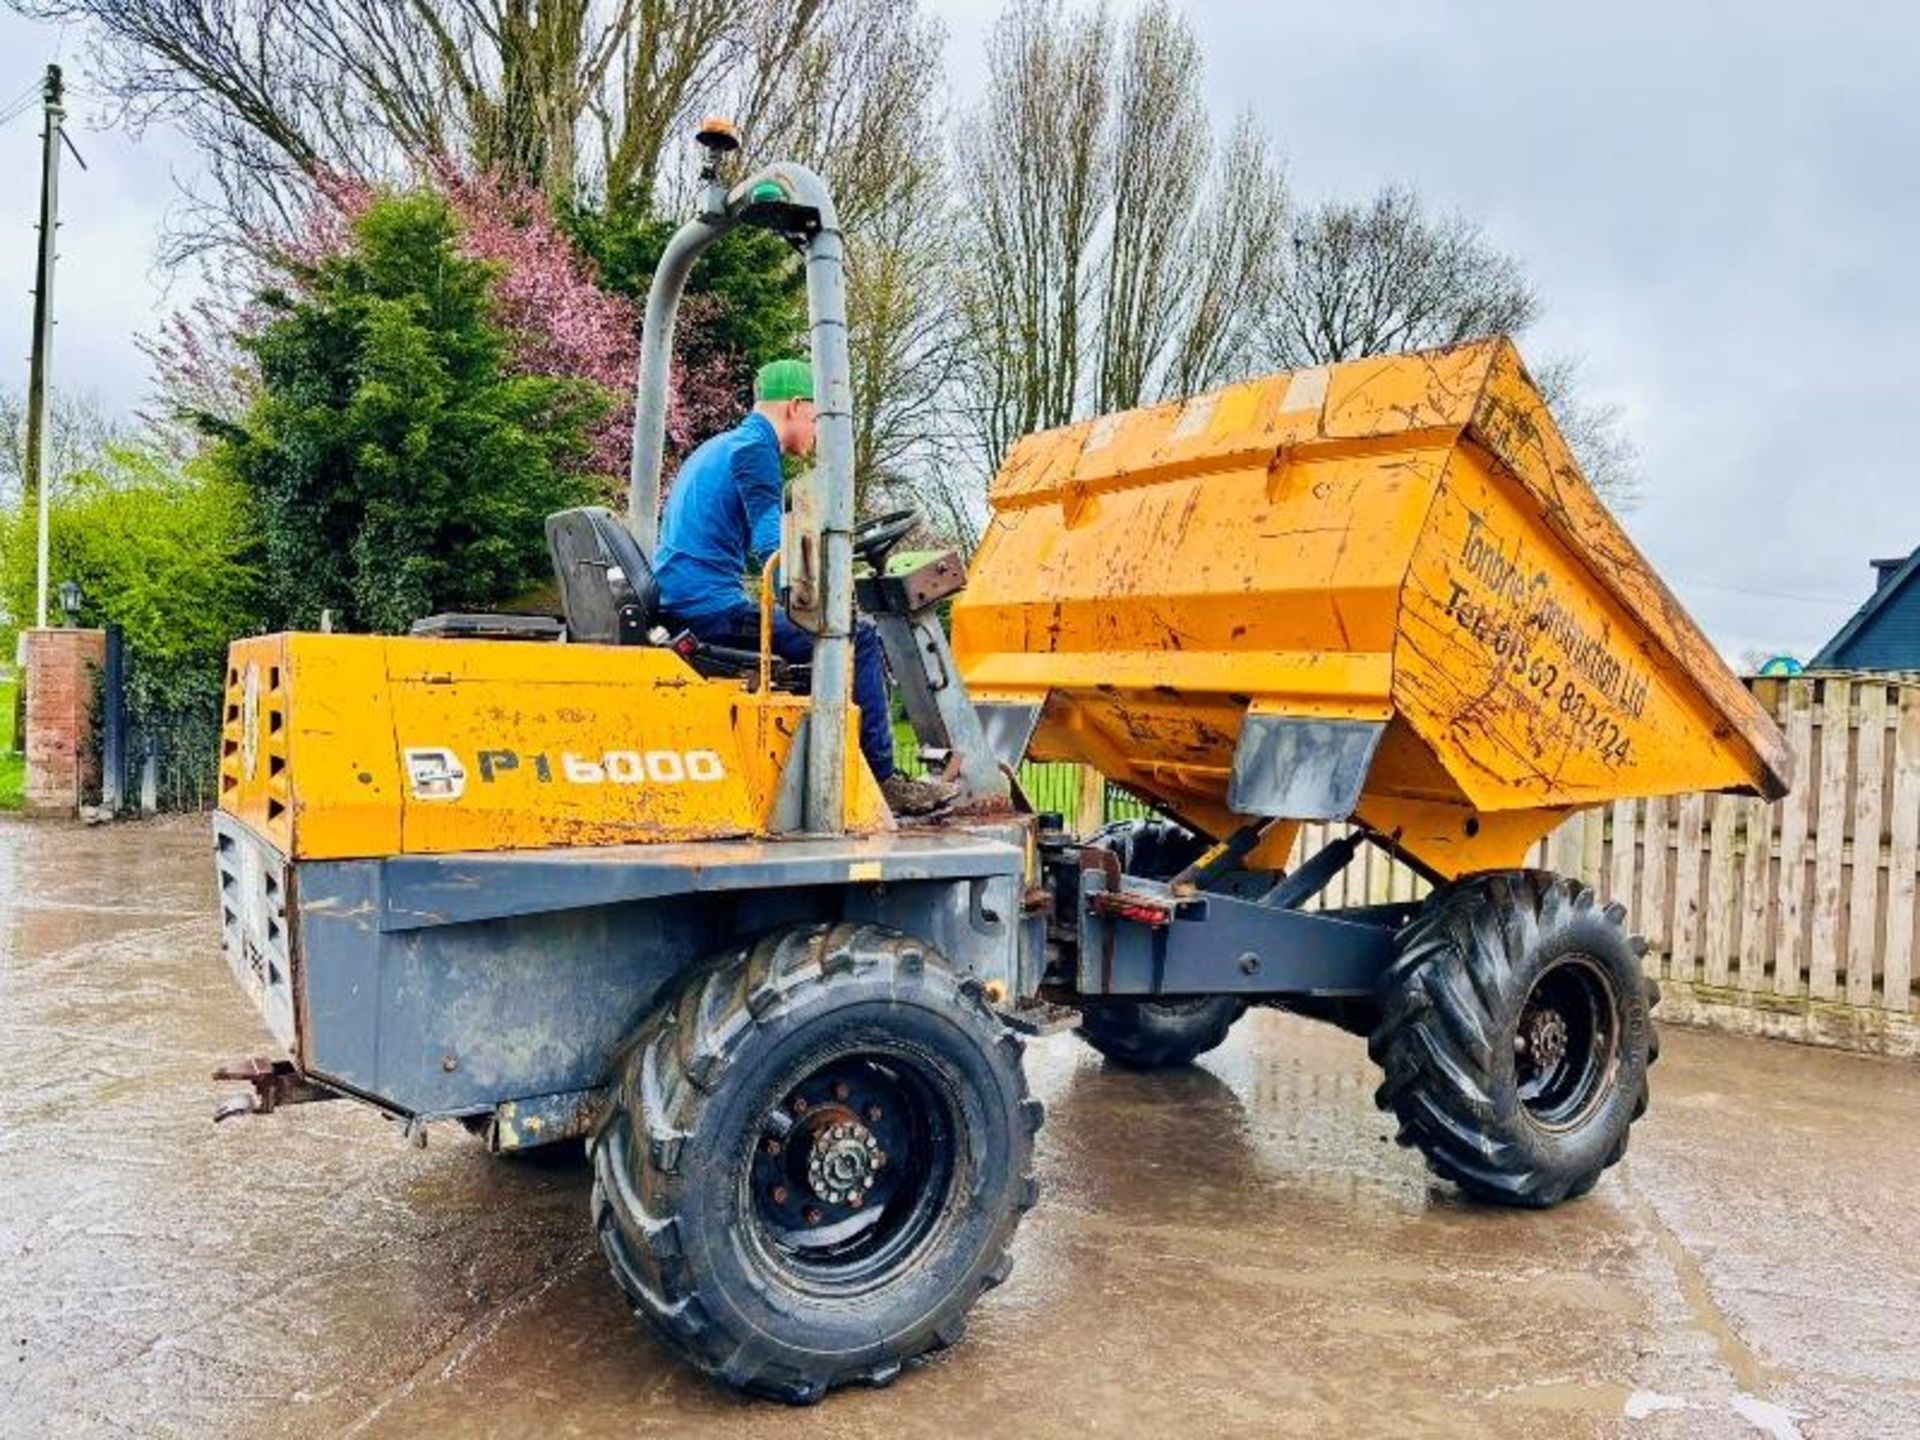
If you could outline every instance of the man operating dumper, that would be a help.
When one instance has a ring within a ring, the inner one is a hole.
[[[670,620],[712,645],[758,649],[760,619],[754,594],[764,561],[779,549],[783,484],[782,455],[810,455],[815,443],[813,376],[807,362],[788,358],[764,365],[755,376],[755,407],[736,428],[707,440],[688,457],[677,474],[663,517],[654,563],[662,608]],[[854,634],[854,698],[860,709],[860,747],[892,810],[902,816],[929,815],[950,804],[957,791],[948,783],[911,778],[895,768],[884,654],[874,626],[860,619]],[[791,664],[811,661],[814,638],[776,609],[772,635],[774,653]]]

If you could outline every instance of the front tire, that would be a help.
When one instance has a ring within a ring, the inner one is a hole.
[[[1650,1012],[1659,990],[1641,971],[1645,942],[1627,933],[1622,906],[1600,906],[1591,888],[1545,872],[1519,871],[1472,876],[1438,892],[1406,929],[1382,990],[1382,1018],[1369,1039],[1369,1052],[1386,1073],[1375,1099],[1400,1120],[1399,1141],[1422,1149],[1432,1170],[1482,1201],[1543,1208],[1585,1193],[1625,1153],[1631,1124],[1646,1107],[1648,1067],[1659,1051]]]
[[[616,1278],[639,1314],[696,1367],[740,1389],[804,1404],[845,1382],[890,1382],[906,1361],[961,1339],[966,1311],[1010,1272],[1009,1241],[1038,1190],[1029,1170],[1041,1106],[1026,1094],[1019,1039],[1003,1026],[980,992],[920,941],[873,925],[795,926],[692,968],[626,1047],[609,1110],[593,1140],[593,1224]]]

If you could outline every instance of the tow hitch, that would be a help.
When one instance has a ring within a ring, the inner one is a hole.
[[[239,1115],[272,1113],[282,1106],[336,1099],[338,1094],[309,1080],[297,1070],[291,1061],[250,1057],[226,1063],[212,1072],[215,1081],[246,1081],[253,1091],[232,1096],[217,1104],[213,1117],[216,1123]]]

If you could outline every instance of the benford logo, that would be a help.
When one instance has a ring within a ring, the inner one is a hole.
[[[404,758],[411,792],[415,799],[435,801],[457,800],[464,794],[466,786],[466,770],[453,750],[440,747],[406,748]]]

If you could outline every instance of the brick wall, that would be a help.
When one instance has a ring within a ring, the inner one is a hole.
[[[102,630],[76,629],[29,630],[26,635],[26,712],[25,745],[27,764],[25,807],[30,814],[72,815],[80,804],[96,794],[99,782],[98,767],[92,756],[93,706],[97,671],[104,665],[105,635]]]

